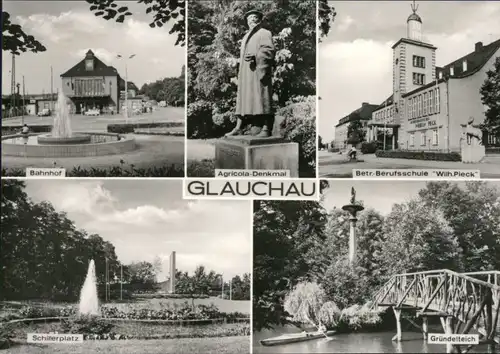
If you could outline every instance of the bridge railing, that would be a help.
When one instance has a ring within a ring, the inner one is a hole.
[[[461,327],[465,332],[473,328],[482,332],[486,336],[490,337],[498,333],[499,301],[500,290],[499,281],[500,272],[496,271],[465,273],[459,273],[448,270],[435,270],[394,275],[377,293],[372,306],[390,306],[396,308],[413,307],[421,314],[435,314],[454,317],[460,322],[457,326],[457,332]]]

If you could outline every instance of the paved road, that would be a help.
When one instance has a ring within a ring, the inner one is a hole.
[[[184,108],[172,107],[162,107],[151,113],[145,113],[137,116],[133,116],[126,120],[123,115],[110,115],[92,116],[74,115],[70,116],[71,122],[71,126],[74,131],[106,131],[108,124],[135,123],[164,122],[176,121],[185,122],[184,112],[185,112]],[[52,125],[54,117],[45,117],[25,116],[23,122],[29,126],[38,125]],[[19,118],[7,118],[2,120],[2,126],[17,126],[22,125],[23,119],[18,117]]]
[[[377,158],[374,154],[362,155],[358,156],[361,162],[347,162],[347,158],[345,154],[341,155],[324,151],[320,151],[318,155],[319,175],[324,178],[345,177],[349,178],[352,177],[352,169],[445,169],[468,170],[481,170],[481,178],[500,178],[500,155],[487,156],[481,163],[467,164],[460,162],[438,161],[412,160],[407,159]]]

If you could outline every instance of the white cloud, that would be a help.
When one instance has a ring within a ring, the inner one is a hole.
[[[131,19],[126,22],[126,28],[124,36],[132,40],[137,44],[141,46],[150,47],[162,47],[169,43],[173,44],[175,40],[168,32],[167,28],[155,29],[157,30],[151,29],[148,23]]]
[[[34,14],[27,17],[19,16],[16,17],[17,21],[29,32],[37,36],[41,37],[40,40],[48,40],[57,43],[75,38],[82,34],[87,35],[97,35],[106,30],[105,22],[101,19],[96,17],[89,12],[80,12],[68,11],[58,15],[40,14]]]
[[[338,29],[340,31],[346,31],[350,28],[354,21],[354,20],[351,16],[347,15],[348,16],[343,16],[338,19],[339,20]]]
[[[142,205],[137,207],[128,209],[121,211],[115,211],[111,214],[107,215],[96,215],[98,222],[114,223],[132,225],[142,227],[178,219],[181,215],[178,210],[166,210],[150,205]]]
[[[102,181],[90,182],[85,181],[75,185],[62,184],[48,184],[39,192],[41,197],[46,200],[50,200],[56,209],[70,213],[80,213],[92,215],[109,212],[111,209],[113,211],[116,200],[107,189],[102,186]]]

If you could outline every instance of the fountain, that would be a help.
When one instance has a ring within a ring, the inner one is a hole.
[[[114,133],[100,132],[74,132],[71,126],[70,107],[70,103],[62,91],[58,95],[57,105],[51,133],[47,134],[32,133],[28,134],[18,134],[2,136],[2,155],[10,156],[44,158],[50,157],[54,158],[63,157],[89,157],[119,154],[130,152],[136,149],[135,138]]]
[[[91,260],[89,264],[88,270],[85,281],[82,288],[80,296],[79,309],[79,314],[84,315],[100,315],[99,307],[97,291],[97,285],[94,260]]]
[[[40,135],[37,140],[39,144],[83,144],[91,142],[91,135],[85,134],[73,134],[71,127],[69,104],[67,99],[62,91],[58,93],[57,107],[51,134],[47,135]]]

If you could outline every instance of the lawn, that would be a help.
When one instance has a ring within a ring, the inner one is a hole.
[[[95,353],[118,354],[133,354],[137,353],[146,354],[183,353],[250,353],[250,336],[239,336],[237,337],[213,338],[199,338],[164,340],[137,340],[115,341],[87,341],[82,344],[73,344],[19,345],[12,347],[7,351],[11,354],[32,354],[41,353],[60,354],[64,353],[79,354]]]

